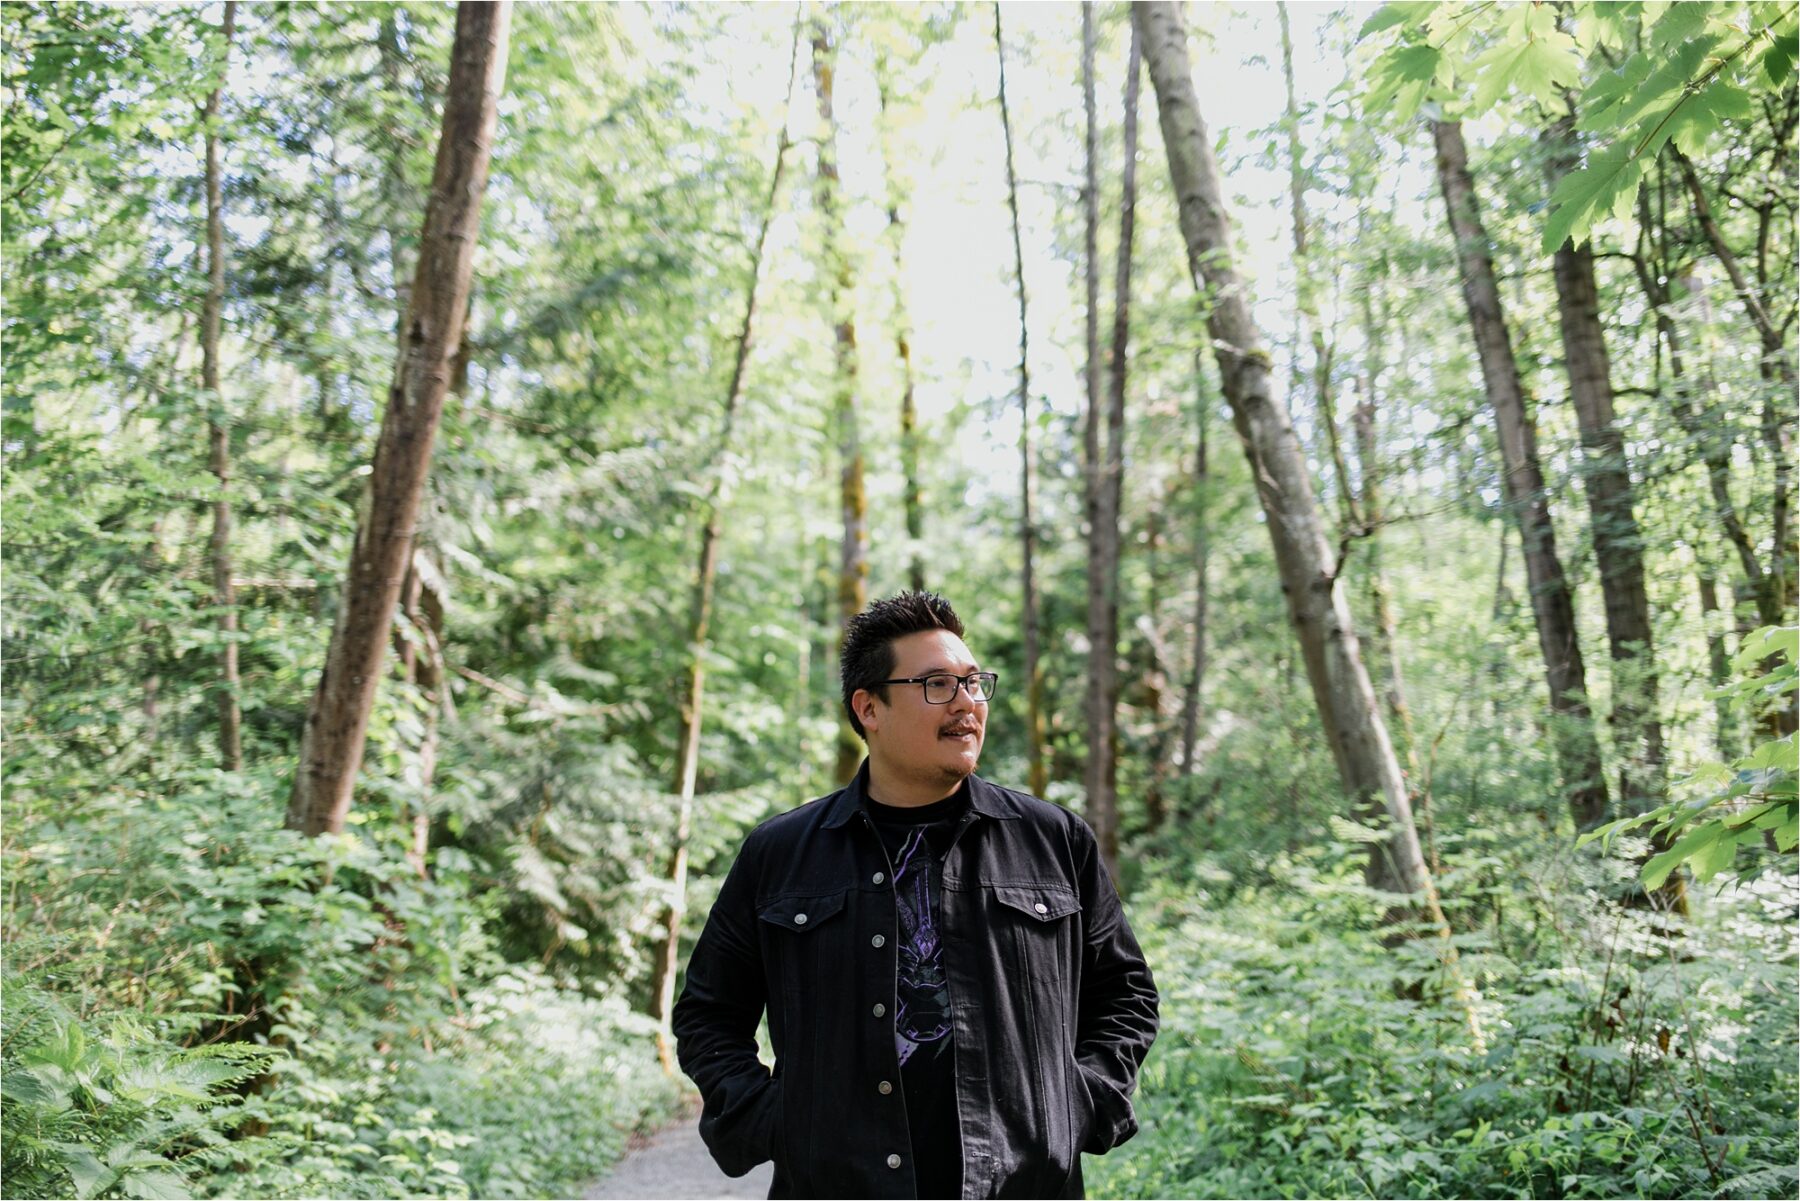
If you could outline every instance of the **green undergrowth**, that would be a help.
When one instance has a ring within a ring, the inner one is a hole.
[[[1378,925],[1384,901],[1360,885],[1360,864],[1341,847],[1274,855],[1251,873],[1199,861],[1146,872],[1132,909],[1163,998],[1162,1032],[1146,1063],[1136,1101],[1141,1131],[1128,1145],[1088,1165],[1089,1195],[1115,1197],[1440,1197],[1793,1196],[1796,1182],[1795,880],[1791,864],[1721,891],[1696,893],[1692,921],[1678,922],[1609,901],[1631,862],[1601,859],[1495,833],[1482,844],[1448,847],[1442,879],[1463,967],[1476,978],[1484,1046],[1477,1050],[1461,1014],[1450,1006],[1429,939],[1389,948]]]
[[[656,1063],[652,1025],[621,994],[502,955],[493,862],[451,850],[437,856],[432,880],[417,879],[398,841],[369,830],[339,839],[306,839],[283,830],[268,782],[204,772],[178,779],[166,800],[150,801],[96,783],[79,810],[43,806],[16,790],[4,862],[14,901],[8,912],[1,1075],[6,1197],[521,1197],[570,1195],[619,1156],[630,1132],[659,1124],[675,1111],[680,1093]]]

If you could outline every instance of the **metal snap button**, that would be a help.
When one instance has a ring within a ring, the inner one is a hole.
[[[872,878],[872,882],[877,885],[884,883],[886,877],[884,873],[879,871],[874,873]]]
[[[1034,907],[1037,913],[1041,915],[1047,914],[1047,907],[1044,903],[1038,902]],[[804,915],[800,920],[804,921]]]
[[[886,1012],[886,1008],[884,1004],[879,1002],[873,1005],[873,1015],[878,1018],[883,1017]]]
[[[885,937],[879,934],[875,934],[871,940],[871,945],[876,948],[881,948],[885,943]]]
[[[893,1090],[893,1086],[891,1082],[884,1080],[878,1083],[878,1091],[884,1095],[891,1094]]]
[[[897,1154],[890,1154],[887,1158],[887,1165],[892,1169],[898,1169],[901,1164],[901,1157]]]
[[[804,925],[808,919],[808,915],[804,913],[800,913],[795,916],[794,921],[796,925]]]

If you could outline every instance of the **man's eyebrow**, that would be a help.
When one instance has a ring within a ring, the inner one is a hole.
[[[925,676],[935,674],[968,674],[957,668],[937,665],[916,672],[916,676]],[[967,672],[974,672],[981,669],[971,663],[967,668]]]

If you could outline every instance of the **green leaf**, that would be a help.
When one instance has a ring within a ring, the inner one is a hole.
[[[1740,767],[1752,770],[1766,768],[1795,769],[1796,749],[1794,734],[1786,737],[1765,742],[1755,747],[1749,755],[1738,761]]]
[[[1778,850],[1785,852],[1793,851],[1800,840],[1800,817],[1792,817],[1789,821],[1777,828],[1775,832],[1775,839]]]
[[[1791,30],[1783,34],[1774,35],[1770,47],[1761,55],[1760,64],[1764,76],[1775,86],[1784,87],[1792,81],[1796,59],[1800,57],[1800,30]]]
[[[1639,875],[1645,887],[1652,890],[1660,887],[1677,866],[1702,848],[1730,834],[1721,823],[1709,821],[1691,830],[1667,850],[1649,859]]]
[[[1697,37],[1713,15],[1714,5],[1700,0],[1686,0],[1674,5],[1655,25],[1648,39],[1656,51],[1663,52]]]
[[[1690,858],[1690,865],[1697,880],[1705,882],[1710,880],[1721,871],[1730,867],[1734,860],[1738,844],[1734,837],[1720,837],[1696,851]]]
[[[1401,121],[1410,119],[1422,104],[1433,81],[1445,66],[1444,55],[1431,45],[1410,45],[1392,48],[1381,56],[1371,70],[1372,88],[1365,98],[1365,111],[1374,114],[1390,110]]]
[[[1667,141],[1673,140],[1684,153],[1692,155],[1701,153],[1707,140],[1721,129],[1726,120],[1747,118],[1753,113],[1749,93],[1721,75],[1695,94],[1685,95],[1662,117],[1651,126],[1651,131],[1641,146],[1641,154],[1653,157]]]
[[[1565,241],[1586,242],[1595,220],[1609,209],[1614,209],[1635,199],[1636,189],[1644,174],[1644,160],[1633,155],[1631,147],[1619,141],[1589,156],[1589,165],[1565,175],[1549,199],[1553,210],[1546,225],[1543,248],[1546,253],[1554,253]]]
[[[64,1157],[63,1166],[70,1176],[78,1201],[91,1201],[110,1183],[115,1172],[104,1165],[89,1151],[82,1147],[63,1144]]]
[[[1419,23],[1436,6],[1437,0],[1392,0],[1381,6],[1362,26],[1357,35],[1359,41],[1372,34],[1398,25]]]
[[[1572,87],[1579,82],[1580,62],[1573,39],[1558,30],[1552,30],[1516,44],[1502,43],[1478,58],[1474,64],[1477,74],[1473,105],[1478,112],[1488,109],[1514,85],[1547,107],[1557,106],[1563,87]]]

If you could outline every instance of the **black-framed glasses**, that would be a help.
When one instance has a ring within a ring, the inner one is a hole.
[[[947,672],[917,677],[879,681],[876,685],[919,684],[923,686],[925,700],[930,704],[943,705],[953,701],[959,688],[965,689],[973,700],[985,702],[991,699],[997,688],[997,674],[993,672],[979,671],[961,677]]]

